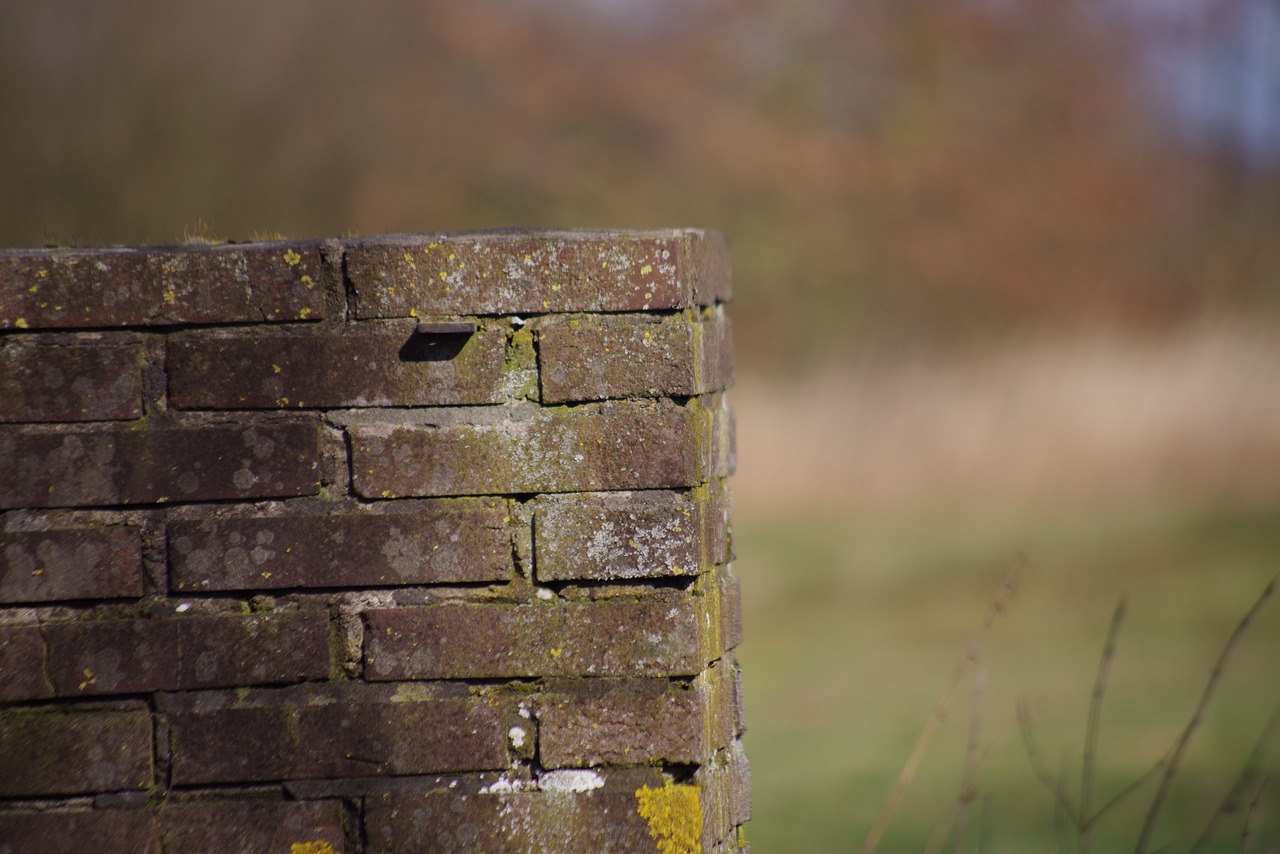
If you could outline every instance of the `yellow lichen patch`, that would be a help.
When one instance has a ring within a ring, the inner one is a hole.
[[[16,319],[14,324],[17,328],[24,329],[28,328],[28,321],[24,318],[20,317]]]
[[[291,267],[297,266],[301,260],[301,255],[293,249],[287,249],[283,257],[287,264]]]
[[[291,843],[290,854],[334,854],[335,850],[329,842],[321,840],[301,842]]]
[[[697,786],[668,783],[658,788],[643,786],[635,792],[638,803],[638,812],[648,823],[650,836],[656,841],[658,854],[700,854],[702,848],[700,840],[702,824],[702,810]]]

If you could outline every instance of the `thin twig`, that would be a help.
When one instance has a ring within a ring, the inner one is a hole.
[[[1024,743],[1024,747],[1036,779],[1055,797],[1055,809],[1069,818],[1072,824],[1078,826],[1080,822],[1076,809],[1072,802],[1064,784],[1050,775],[1034,737],[1030,710],[1026,702],[1018,702],[1017,715]]]
[[[975,675],[969,737],[962,774],[961,788],[957,798],[958,815],[956,825],[956,839],[955,854],[963,854],[967,828],[968,809],[977,793],[977,771],[980,758],[980,753],[985,693],[989,674],[989,668],[984,664],[979,667]]]
[[[1082,769],[1079,811],[1081,822],[1079,829],[1078,850],[1083,854],[1087,854],[1090,848],[1091,812],[1094,783],[1097,741],[1102,703],[1104,698],[1111,664],[1114,658],[1119,630],[1125,616],[1126,606],[1125,598],[1121,598],[1115,609],[1104,645],[1093,689],[1087,723],[1082,761]]]
[[[1266,750],[1267,742],[1280,723],[1280,706],[1277,706],[1259,736],[1245,762],[1235,782],[1224,798],[1222,803],[1214,813],[1200,836],[1188,853],[1193,854],[1202,849],[1211,842],[1221,819],[1234,814],[1240,809],[1247,790],[1258,777]]]
[[[1186,749],[1193,734],[1200,724],[1205,710],[1225,669],[1226,664],[1238,641],[1267,600],[1273,593],[1278,580],[1273,578],[1253,605],[1241,620],[1227,642],[1215,665],[1197,706],[1185,729],[1176,742],[1171,756],[1152,804],[1146,816],[1135,850],[1135,854],[1144,854],[1148,850],[1157,820],[1166,800]]]
[[[1085,820],[1092,825],[1102,818],[1105,814],[1120,803],[1127,797],[1140,788],[1159,771],[1165,767],[1170,758],[1170,754],[1166,754],[1139,777],[1111,798],[1091,816]]]
[[[1258,788],[1257,792],[1246,814],[1241,836],[1241,851],[1244,852],[1247,846],[1248,840],[1252,833],[1252,827],[1253,819],[1257,814],[1262,801],[1263,795],[1271,781],[1271,775],[1267,775],[1262,781]]]
[[[878,818],[859,849],[859,854],[872,854],[886,832],[903,797],[913,782],[919,766],[946,718],[953,698],[970,665],[974,662],[981,641],[989,631],[998,616],[1002,615],[1016,588],[1016,575],[1026,563],[1025,555],[1019,552],[1004,576],[985,613],[980,627],[971,640],[963,656],[953,671],[930,718],[926,723]]]

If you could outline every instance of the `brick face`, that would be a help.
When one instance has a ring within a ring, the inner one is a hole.
[[[654,601],[615,601],[571,603],[445,605],[367,611],[366,677],[376,680],[523,677],[581,675],[691,675],[702,671],[716,644],[705,629],[705,609],[702,600],[655,597]]]
[[[170,727],[172,746],[172,779],[176,785],[191,785],[316,778],[422,774],[507,767],[507,717],[500,708],[477,696],[438,696],[386,686],[333,685],[273,691],[161,696],[161,708]]]
[[[141,531],[133,525],[78,529],[59,529],[29,532],[0,532],[0,604],[50,602],[62,600],[105,599],[141,596],[143,591]]]
[[[170,524],[171,587],[176,591],[351,587],[380,587],[405,584],[472,583],[510,580],[515,574],[507,503],[490,499],[449,499],[399,503],[409,506],[401,513],[346,512],[327,515],[285,516],[280,515],[179,522]]]
[[[323,314],[319,247],[315,244],[279,244],[271,245],[170,247],[162,249],[26,250],[0,251],[0,328],[24,329],[139,326],[319,319]]]
[[[317,426],[308,420],[273,420],[250,425],[234,424],[199,426],[165,426],[52,429],[40,427],[0,427],[0,507],[76,507],[252,498],[315,494],[319,487]]]
[[[104,620],[47,624],[43,629],[48,651],[48,668],[59,696],[123,694],[229,686],[271,684],[327,677],[329,669],[328,613],[314,610],[240,616],[195,616],[158,619]]]
[[[73,343],[51,343],[27,344],[18,339],[0,340],[0,422],[69,422],[134,419],[142,415],[142,349],[139,344]]]
[[[460,424],[440,426],[359,426],[351,429],[353,481],[357,493],[368,498],[425,495],[472,495],[654,488],[694,485],[705,477],[708,428],[700,411],[668,404],[627,401],[577,407],[542,409],[525,418],[501,424]]]
[[[707,515],[706,501],[673,491],[641,491],[621,493],[584,493],[542,497],[536,503],[535,532],[536,575],[540,581],[632,579],[695,575],[704,570],[703,529]]]
[[[503,401],[503,375],[506,335],[504,329],[484,329],[472,335],[429,336],[415,333],[415,321],[361,324],[338,330],[311,327],[303,330],[264,329],[247,332],[199,331],[173,335],[168,342],[170,401],[180,409],[273,409],[489,404]]]
[[[740,670],[733,654],[742,637],[738,582],[733,575],[727,476],[734,470],[734,422],[723,393],[733,382],[728,254],[722,236],[692,229],[648,232],[518,231],[131,249],[0,250],[0,853],[212,851],[308,854],[438,851],[650,851],[670,847],[673,823],[705,852],[741,851],[741,825],[750,816]]]
[[[717,317],[703,322],[684,314],[672,317],[629,315],[551,317],[538,328],[538,336],[542,401],[549,403],[635,397],[692,396],[725,388],[732,382],[728,321]]]
[[[62,707],[41,707],[36,709],[20,708],[0,712],[0,756],[5,756],[5,773],[0,774],[0,797],[33,797],[141,789],[150,786],[152,781],[152,732],[150,715],[144,707],[125,711],[102,709],[67,711]]]

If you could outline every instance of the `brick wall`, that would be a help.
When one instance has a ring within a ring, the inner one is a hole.
[[[731,653],[740,638],[737,580],[731,575],[727,477],[733,468],[732,417],[721,396],[732,376],[724,241],[696,230],[648,233],[487,233],[164,248],[0,251],[0,852],[147,852],[738,851],[749,805],[739,674]]]

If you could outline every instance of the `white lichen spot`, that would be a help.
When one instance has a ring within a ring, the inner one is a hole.
[[[542,791],[563,792],[584,792],[604,787],[604,778],[598,773],[589,769],[560,769],[545,773],[539,777],[539,787]]]
[[[508,735],[513,747],[520,748],[525,744],[526,732],[522,727],[515,726],[510,728]]]

